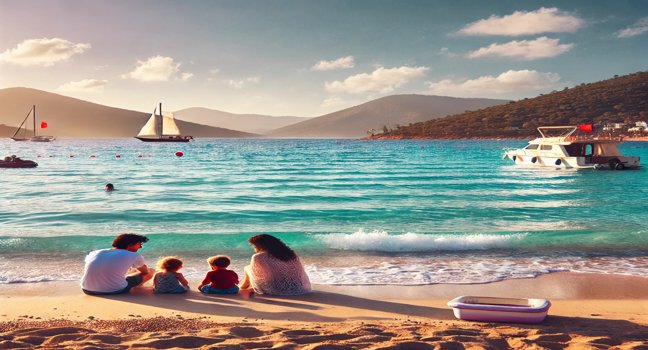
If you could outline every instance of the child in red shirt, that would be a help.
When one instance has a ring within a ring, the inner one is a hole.
[[[222,255],[219,255],[208,258],[207,261],[212,269],[212,271],[209,271],[204,279],[198,287],[201,292],[205,294],[235,294],[239,292],[238,281],[238,275],[233,271],[227,269],[231,261],[229,257]]]

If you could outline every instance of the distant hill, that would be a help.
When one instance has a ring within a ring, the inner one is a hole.
[[[7,135],[12,136],[16,129],[16,127],[4,125],[5,124],[0,124],[0,137],[5,137],[2,135]]]
[[[0,90],[0,123],[12,127],[6,128],[0,127],[0,137],[10,137],[25,117],[33,105],[37,105],[37,121],[47,121],[48,125],[46,130],[39,130],[38,133],[62,137],[134,137],[149,118],[150,114],[105,106],[60,95],[30,88],[8,88]],[[178,121],[177,123],[183,134],[191,135],[195,137],[242,137],[257,136],[248,133],[196,124],[183,121]]]
[[[308,118],[289,116],[278,116],[278,117],[254,114],[236,114],[215,110],[204,108],[196,107],[179,110],[175,112],[176,118],[182,120],[199,124],[225,128],[235,130],[259,134],[263,134],[275,129],[307,120]]]
[[[376,134],[386,128],[395,128],[400,126],[471,110],[493,106],[509,102],[505,100],[470,98],[461,98],[421,95],[393,95],[374,100],[366,103],[271,131],[265,136],[278,137],[329,137],[358,138],[367,136],[373,130]]]
[[[428,138],[436,139],[491,138],[511,137],[516,138],[529,138],[537,136],[537,126],[575,125],[583,123],[627,122],[648,120],[648,72],[637,73],[588,84],[581,84],[576,87],[506,104],[432,120],[400,128],[372,137],[376,139]]]

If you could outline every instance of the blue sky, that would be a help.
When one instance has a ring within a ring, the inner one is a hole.
[[[387,95],[411,93],[467,97],[519,99],[562,88],[648,69],[648,1],[398,1],[364,0],[289,1],[285,0],[245,1],[145,1],[0,0],[0,88],[26,86],[117,107],[149,112],[161,100],[168,111],[191,107],[204,107],[236,113],[255,113],[273,115],[318,116]]]

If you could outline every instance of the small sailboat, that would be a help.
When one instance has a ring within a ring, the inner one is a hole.
[[[50,142],[55,140],[55,136],[36,135],[36,107],[37,106],[33,105],[29,112],[16,131],[11,138],[15,141],[20,141],[43,142]],[[29,137],[26,123],[30,116],[34,117],[33,118],[33,136]],[[48,126],[44,121],[41,125],[42,129]]]
[[[175,119],[172,112],[162,113],[162,105],[160,102],[159,107],[159,115],[157,112],[157,108],[156,108],[147,122],[141,129],[139,133],[135,138],[136,138],[144,142],[188,142],[192,140],[193,136],[183,136],[175,122]]]

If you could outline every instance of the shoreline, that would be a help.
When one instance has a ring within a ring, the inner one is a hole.
[[[604,344],[622,349],[648,345],[648,277],[559,272],[528,279],[516,279],[483,284],[455,285],[443,284],[420,286],[348,286],[314,285],[314,293],[291,297],[278,297],[258,295],[246,299],[243,295],[223,296],[205,296],[194,290],[185,295],[152,295],[149,285],[130,294],[105,297],[93,297],[82,294],[76,282],[0,285],[0,347],[32,341],[44,346],[83,347],[91,338],[96,347],[130,346],[199,348],[206,345],[234,349],[255,348],[251,344],[290,349],[358,349],[372,347],[389,349],[414,348],[428,349],[458,343],[485,348],[522,347],[533,345],[555,347]],[[553,302],[547,320],[536,325],[472,322],[456,320],[446,302],[459,295],[472,295],[543,298]],[[127,337],[114,330],[129,330]],[[197,280],[189,283],[195,288]]]

